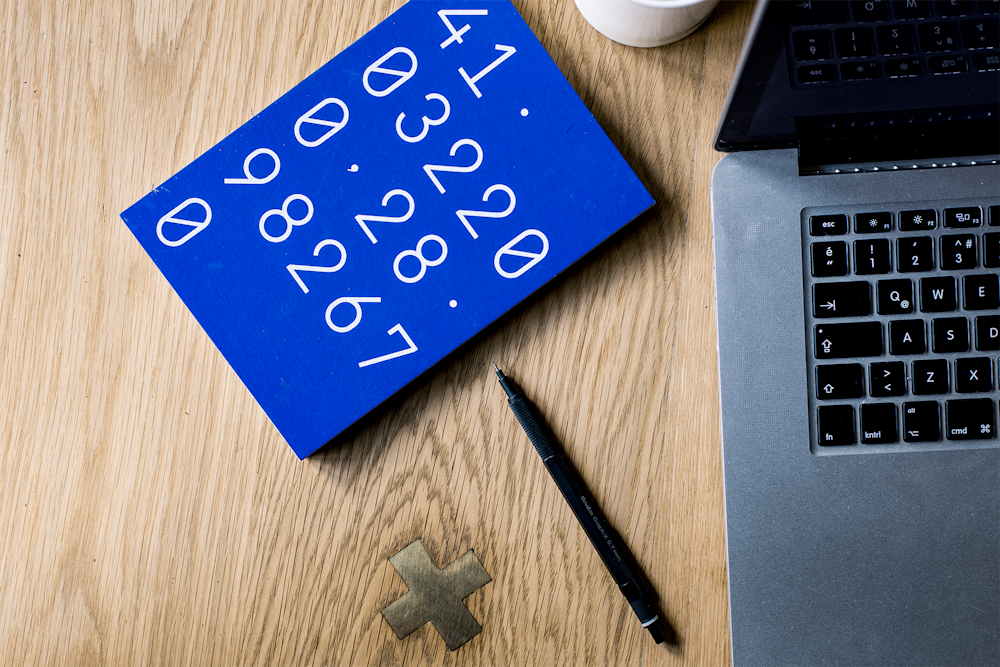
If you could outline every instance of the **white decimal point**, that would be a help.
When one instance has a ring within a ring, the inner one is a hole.
[[[346,261],[346,250],[340,242],[332,239],[326,239],[317,244],[313,252],[313,257],[318,257],[321,250],[325,247],[331,246],[335,247],[339,250],[340,256],[339,262],[332,266],[316,266],[291,264],[287,265],[287,269],[303,291],[305,293],[310,292],[299,274],[300,271],[326,273],[332,273],[340,270],[344,265]]]
[[[359,367],[364,367],[376,364],[416,352],[418,348],[403,328],[401,324],[397,324],[387,332],[390,336],[396,333],[400,333],[407,344],[407,348],[371,359],[365,361],[359,362]]]
[[[285,199],[281,209],[273,209],[266,211],[260,219],[259,228],[261,235],[267,240],[273,243],[277,243],[282,242],[288,238],[294,226],[300,226],[304,225],[310,221],[313,215],[314,210],[313,205],[310,199],[304,195],[300,194],[293,194]],[[279,236],[273,236],[266,231],[266,221],[273,216],[278,216],[284,219],[286,227],[283,233]],[[289,206],[294,201],[303,201],[307,206],[307,212],[304,218],[298,219],[291,217],[288,210]]]
[[[443,113],[437,119],[431,119],[426,116],[422,117],[423,126],[421,131],[418,135],[412,136],[405,134],[402,128],[402,124],[405,117],[405,113],[400,113],[396,121],[396,130],[401,139],[409,143],[417,143],[426,137],[430,126],[436,126],[445,122],[448,118],[450,114],[450,105],[447,99],[442,95],[435,93],[431,93],[425,96],[425,100],[436,100],[442,103],[444,107]]]
[[[158,238],[166,245],[170,247],[177,247],[185,243],[208,226],[212,218],[212,211],[207,202],[200,198],[189,198],[163,216],[159,221],[156,229]],[[193,204],[200,205],[206,214],[203,221],[195,221],[174,217],[180,212]],[[179,225],[192,228],[185,234],[177,240],[168,239],[163,232],[164,225],[168,223]]]
[[[412,77],[417,69],[417,60],[415,54],[409,49],[405,47],[397,47],[392,49],[366,69],[363,76],[363,85],[368,93],[377,97],[387,96]],[[380,66],[396,54],[404,54],[410,59],[410,66],[408,72]],[[369,78],[372,73],[382,74],[397,77],[397,80],[387,87],[381,90],[376,90],[370,85]]]
[[[425,275],[427,266],[433,267],[437,266],[444,262],[447,256],[447,246],[445,242],[441,237],[431,234],[421,238],[417,245],[415,250],[406,250],[398,254],[394,261],[393,268],[395,274],[400,281],[410,284],[418,282]],[[401,273],[399,265],[402,259],[411,255],[420,262],[420,271],[414,276],[406,276]],[[441,250],[439,257],[433,260],[426,259],[422,253],[423,247],[428,241],[433,241],[439,245]]]
[[[451,36],[439,45],[443,49],[454,42],[463,43],[461,36],[471,28],[467,24],[457,31],[449,19],[448,16],[483,16],[488,15],[488,11],[484,9],[479,10],[441,10],[437,13],[451,34]]]
[[[505,60],[514,54],[516,51],[515,47],[496,44],[495,49],[504,53],[473,77],[470,77],[463,68],[459,68],[459,72],[474,93],[477,98],[481,98],[482,94],[476,85],[476,83]]]
[[[501,248],[495,255],[494,266],[497,272],[503,277],[510,279],[519,277],[543,259],[547,254],[549,247],[548,239],[542,232],[529,228],[517,236]],[[542,249],[538,253],[521,250],[515,250],[513,247],[529,236],[533,236],[542,240]],[[512,256],[529,258],[528,262],[515,271],[509,272],[502,268],[500,262],[503,256]]]
[[[299,143],[307,147],[317,147],[345,127],[349,119],[349,111],[345,103],[336,98],[326,98],[298,119],[294,127],[294,134]],[[318,111],[331,104],[336,104],[342,110],[342,120],[336,121],[313,117]],[[305,124],[331,128],[322,135],[316,139],[308,140],[301,135],[301,128]]]
[[[280,170],[280,160],[277,154],[273,151],[267,148],[258,148],[247,156],[244,161],[243,170],[246,178],[224,178],[224,184],[266,184],[275,178],[278,174]],[[272,169],[271,173],[264,177],[257,177],[252,174],[250,168],[252,162],[258,155],[266,155],[272,159]]]
[[[381,303],[381,297],[341,297],[330,303],[326,311],[325,318],[328,325],[332,330],[338,333],[346,333],[354,329],[360,322],[362,318],[362,314],[361,303]],[[333,323],[332,316],[334,309],[341,304],[348,304],[353,306],[355,310],[355,317],[351,323],[346,326],[339,326]]]

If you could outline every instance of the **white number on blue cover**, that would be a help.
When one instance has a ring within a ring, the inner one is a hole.
[[[408,201],[408,210],[404,215],[397,217],[369,215],[356,215],[355,217],[357,222],[373,244],[377,243],[377,240],[365,222],[401,223],[409,220],[415,209],[415,204],[411,195],[406,191],[399,189],[395,189],[388,192],[384,197],[382,201],[382,206],[385,207],[390,199],[396,196],[402,196]]]
[[[291,233],[293,227],[304,225],[310,221],[313,215],[314,210],[313,205],[310,199],[304,195],[300,194],[293,194],[285,199],[281,209],[272,209],[265,212],[260,219],[259,228],[261,235],[267,240],[273,243],[277,243],[282,242],[288,238]],[[266,231],[266,221],[273,216],[278,216],[284,219],[285,223],[285,231],[279,236],[273,236]],[[307,206],[307,211],[306,216],[300,219],[294,218],[289,214],[289,205],[294,201],[303,201]]]
[[[316,266],[292,264],[287,265],[287,269],[303,291],[305,293],[310,292],[298,272],[301,271],[307,271],[323,273],[332,273],[340,270],[344,265],[346,261],[346,251],[343,245],[338,241],[331,239],[326,239],[317,244],[313,252],[313,257],[318,257],[320,252],[324,247],[333,246],[339,250],[340,256],[339,262],[332,266]]]
[[[349,119],[349,111],[345,103],[336,98],[326,98],[298,119],[294,127],[294,134],[299,143],[307,147],[317,147],[345,127]],[[341,121],[335,121],[314,117],[315,114],[329,104],[335,104],[339,106],[343,115]],[[307,140],[301,134],[301,129],[304,124],[331,128],[317,139]]]
[[[474,240],[479,236],[470,223],[468,218],[473,217],[497,219],[507,217],[514,210],[516,203],[516,199],[514,193],[508,186],[500,184],[496,184],[487,189],[484,194],[482,201],[487,202],[490,197],[494,192],[499,191],[506,193],[509,198],[509,205],[505,210],[498,212],[470,210],[461,210],[455,212]]]
[[[170,247],[177,247],[185,243],[208,226],[212,218],[212,211],[207,202],[199,198],[189,198],[163,216],[158,222],[156,232],[161,242]],[[191,204],[201,205],[205,213],[205,219],[201,222],[173,217]],[[163,233],[163,227],[166,222],[192,228],[184,236],[175,240],[168,239]]]
[[[361,303],[381,303],[381,297],[341,297],[330,303],[326,310],[325,318],[328,325],[332,330],[338,333],[346,333],[352,330],[361,322],[362,314]],[[332,319],[332,313],[340,304],[348,304],[353,306],[355,310],[355,316],[352,322],[345,326],[339,326],[335,324]]]
[[[437,119],[431,119],[426,116],[422,117],[423,126],[422,130],[418,135],[412,136],[405,134],[402,128],[402,124],[405,117],[405,113],[400,113],[396,121],[396,130],[401,139],[409,143],[417,143],[426,137],[430,126],[436,126],[442,124],[448,119],[450,112],[450,105],[447,99],[442,95],[435,93],[431,93],[425,96],[425,100],[436,100],[442,103],[444,107],[443,113]]]
[[[454,144],[450,150],[450,155],[454,157],[458,149],[462,146],[470,146],[476,151],[477,157],[473,164],[469,166],[457,166],[439,165],[427,164],[422,167],[442,195],[446,191],[434,172],[439,171],[465,173],[474,171],[481,165],[483,158],[483,151],[479,144],[473,140],[469,139],[461,139]]]
[[[503,277],[510,279],[519,277],[539,262],[547,255],[549,244],[547,237],[540,231],[533,229],[528,229],[517,236],[501,248],[495,255],[494,266],[497,272]],[[542,240],[542,250],[537,253],[521,250],[515,250],[514,246],[529,236],[533,236]],[[515,271],[509,272],[502,268],[500,262],[503,256],[512,256],[529,258],[528,262]]]
[[[483,16],[488,14],[488,10],[483,9],[477,10],[441,10],[437,13],[451,34],[451,36],[439,45],[443,49],[453,42],[463,43],[461,36],[471,28],[468,24],[456,31],[448,16]]]
[[[504,53],[473,77],[469,77],[464,68],[459,68],[459,72],[473,91],[477,98],[481,98],[482,94],[476,85],[476,83],[505,60],[514,54],[516,51],[515,47],[496,44],[495,49]]]
[[[379,97],[387,96],[412,77],[417,69],[417,60],[415,54],[409,49],[405,47],[395,47],[369,66],[365,71],[363,77],[363,85],[367,92],[374,96]],[[386,88],[377,91],[369,84],[369,78],[372,73],[382,74],[397,77],[397,80]],[[380,66],[395,55],[400,53],[406,55],[410,61],[410,67],[408,71],[404,71]]]
[[[387,332],[390,336],[396,333],[400,333],[407,344],[407,348],[371,359],[365,361],[359,362],[359,367],[365,367],[417,352],[418,348],[403,328],[401,324],[397,324]]]
[[[277,154],[273,151],[267,148],[258,148],[249,154],[245,159],[243,167],[245,178],[224,178],[224,184],[249,184],[253,185],[266,184],[275,178],[278,174],[280,170],[280,160]],[[264,177],[259,177],[255,176],[251,173],[250,166],[253,160],[260,155],[266,155],[272,159],[272,169],[271,173]]]
[[[411,284],[420,281],[425,274],[428,266],[433,267],[437,266],[444,262],[447,256],[447,245],[441,237],[431,234],[421,238],[417,245],[415,250],[406,250],[398,254],[394,261],[393,265],[394,273],[400,281]],[[419,272],[413,276],[405,276],[400,270],[400,266],[401,260],[406,257],[413,257],[419,261],[420,267]],[[430,260],[422,255],[423,247],[428,241],[433,241],[440,246],[440,255],[437,259]]]

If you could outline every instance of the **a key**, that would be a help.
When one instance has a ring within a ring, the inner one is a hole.
[[[916,272],[934,270],[934,243],[932,237],[922,236],[920,237],[902,237],[897,240],[897,269],[901,272]]]
[[[915,231],[927,231],[936,228],[937,222],[936,212],[933,208],[932,209],[918,210],[903,211],[899,213],[899,229],[906,232]]]
[[[968,320],[962,316],[953,318],[940,318],[932,320],[932,348],[934,353],[964,352],[969,349],[969,337]]]
[[[956,283],[953,277],[939,277],[921,278],[920,284],[921,312],[949,312],[957,309],[956,290]]]
[[[895,279],[878,281],[876,286],[877,296],[877,308],[879,314],[888,315],[907,314],[913,312],[914,308],[913,289],[912,281],[908,279]]]
[[[854,22],[879,22],[888,20],[888,2],[880,0],[851,0],[850,4]]]
[[[975,234],[960,234],[958,235],[942,235],[941,240],[941,251],[940,268],[944,270],[953,270],[972,269],[977,267],[977,238]]]
[[[1000,267],[1000,232],[990,232],[983,235],[983,265],[987,268],[996,268]]]
[[[912,26],[906,25],[892,25],[890,26],[879,26],[876,30],[876,34],[879,51],[885,56],[894,56],[915,53],[915,35]]]
[[[880,238],[867,240],[858,240],[854,242],[855,260],[855,272],[860,275],[887,273],[892,269],[890,243],[888,239]]]
[[[971,50],[992,49],[1000,48],[1000,23],[995,19],[976,19],[961,22],[961,30],[964,47]]]
[[[911,20],[928,18],[930,15],[930,3],[925,1],[901,0],[893,0],[892,4],[896,18],[900,20]]]
[[[955,388],[958,393],[969,393],[988,392],[993,389],[992,366],[992,359],[984,357],[976,358],[961,358],[956,360]]]
[[[829,215],[810,216],[810,234],[813,236],[822,236],[841,235],[846,234],[849,230],[847,216],[843,214],[833,214]]]
[[[997,332],[1000,327],[1000,315],[993,315],[991,316],[980,316],[975,319],[976,339],[976,349],[979,351],[996,351],[1000,350],[1000,333]]]
[[[898,436],[896,412],[896,406],[892,403],[884,403],[882,404],[864,404],[860,405],[861,439],[862,444],[886,444],[898,442]]]
[[[959,48],[959,40],[957,24],[950,22],[934,22],[930,23],[923,23],[918,25],[918,32],[921,49],[926,52],[936,52],[949,51]]]
[[[872,30],[869,28],[853,27],[834,30],[834,37],[838,55],[843,58],[861,58],[873,56],[874,51]]]
[[[966,310],[983,310],[1000,308],[1000,277],[995,273],[990,274],[966,275],[963,280],[964,285],[965,305]]]
[[[788,3],[788,9],[790,13],[789,19],[791,24],[796,26],[844,23],[848,20],[847,4],[843,2],[830,2],[823,0],[803,0],[795,3]]]
[[[813,285],[813,315],[818,318],[829,318],[863,316],[871,314],[872,310],[870,288],[868,282],[860,281],[858,282],[822,283]]]
[[[903,402],[903,439],[907,442],[931,442],[940,440],[941,436],[940,427],[940,408],[936,401]]]
[[[836,364],[834,365],[820,365],[816,366],[817,390],[817,398],[823,400],[853,398],[858,398],[864,396],[864,372],[861,364]]]
[[[831,46],[830,33],[825,30],[811,30],[809,31],[797,31],[792,34],[793,50],[795,59],[799,61],[826,60],[831,56]]]
[[[923,60],[918,57],[909,57],[911,58],[891,59],[884,61],[884,67],[886,76],[892,78],[899,78],[919,76],[925,74],[925,68]],[[901,223],[900,229],[903,231],[908,231],[903,228]],[[915,231],[911,228],[909,231]]]
[[[944,17],[949,17],[966,16],[975,13],[972,0],[935,0],[935,4],[939,16]]]
[[[906,395],[905,363],[901,362],[878,362],[869,365],[869,394],[873,397],[885,397]]]
[[[892,214],[889,212],[874,212],[870,213],[862,213],[854,215],[855,229],[855,233],[873,233],[888,232],[892,230]]]
[[[972,228],[981,226],[982,216],[982,210],[977,206],[969,207],[947,208],[943,210],[944,226],[947,228]]]
[[[853,406],[847,405],[839,405],[837,406],[821,406],[817,409],[818,423],[818,444],[824,446],[830,446],[853,445],[856,441],[855,437],[854,414]]]
[[[845,241],[822,241],[811,244],[812,266],[812,276],[817,277],[847,276],[848,270],[847,245]]]
[[[917,360],[912,363],[912,393],[916,395],[926,395],[943,394],[949,392],[948,361],[944,359],[933,359],[929,360]]]
[[[815,326],[815,355],[817,359],[826,359],[856,357],[881,356],[883,352],[882,324],[878,322],[861,322],[859,323],[825,324]]]
[[[924,321],[919,319],[913,320],[897,320],[889,322],[889,349],[890,355],[900,355],[921,354],[926,351]]]
[[[946,433],[949,440],[991,439],[996,437],[996,427],[995,404],[993,400],[989,398],[946,400]]]

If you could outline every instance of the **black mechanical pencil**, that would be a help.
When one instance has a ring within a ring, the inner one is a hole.
[[[621,591],[631,606],[643,627],[647,629],[657,644],[667,641],[668,636],[651,601],[652,590],[621,539],[610,526],[593,499],[542,427],[523,395],[494,363],[494,367],[500,384],[507,395],[509,405],[554,480]]]

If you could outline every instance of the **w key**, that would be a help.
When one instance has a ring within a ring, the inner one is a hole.
[[[872,311],[871,297],[869,283],[864,281],[856,282],[822,283],[813,285],[813,313],[816,318],[831,318],[865,316],[870,315]]]

